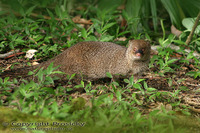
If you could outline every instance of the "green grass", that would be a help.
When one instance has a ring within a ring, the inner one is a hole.
[[[106,73],[110,81],[99,85],[92,82],[81,81],[80,84],[73,85],[73,80],[76,75],[68,75],[68,81],[63,85],[56,84],[57,78],[51,75],[56,73],[63,74],[55,69],[52,64],[45,70],[41,69],[34,75],[36,80],[20,80],[18,79],[0,78],[0,105],[3,109],[1,122],[6,120],[13,121],[28,121],[30,116],[37,116],[61,122],[84,122],[87,124],[83,127],[73,126],[73,132],[151,132],[182,132],[190,131],[193,126],[197,129],[195,124],[191,125],[187,122],[187,116],[198,123],[198,119],[192,119],[191,113],[188,106],[182,105],[180,97],[182,92],[187,92],[188,88],[185,86],[181,86],[177,89],[173,83],[177,77],[175,72],[179,70],[182,65],[187,64],[192,64],[196,71],[192,70],[186,73],[193,79],[200,79],[199,68],[199,59],[190,54],[185,54],[179,59],[174,59],[170,57],[175,53],[172,49],[166,47],[172,43],[180,46],[185,45],[184,41],[188,37],[185,31],[179,39],[165,31],[167,28],[161,20],[161,27],[155,27],[158,25],[157,14],[154,12],[156,7],[155,1],[151,1],[153,25],[154,29],[162,34],[162,36],[154,36],[150,34],[153,32],[144,26],[139,27],[147,21],[140,22],[137,18],[141,12],[140,8],[148,7],[148,5],[141,5],[134,14],[129,13],[135,10],[129,5],[127,9],[122,11],[116,10],[117,6],[109,10],[103,6],[105,1],[99,4],[99,8],[94,7],[94,2],[90,5],[83,5],[88,8],[84,10],[67,9],[66,6],[73,5],[73,2],[60,1],[53,9],[48,1],[44,2],[35,1],[36,6],[31,6],[25,2],[17,2],[22,9],[13,9],[15,13],[18,12],[22,15],[17,16],[12,13],[8,15],[1,12],[0,25],[0,53],[5,53],[13,49],[19,49],[25,52],[29,49],[37,49],[38,51],[34,58],[44,61],[49,59],[60,53],[64,49],[70,47],[80,41],[107,41],[114,42],[120,45],[126,45],[129,39],[142,39],[157,40],[161,47],[158,51],[158,55],[153,55],[149,67],[159,69],[151,73],[155,76],[159,75],[170,86],[170,90],[161,91],[157,88],[149,86],[146,79],[141,79],[135,82],[133,76],[119,82],[112,80],[112,74]],[[79,24],[73,23],[72,18],[77,15],[81,15],[81,17],[87,20],[92,20],[92,24],[83,26]],[[189,47],[194,50],[200,45],[199,34],[195,34],[193,41]],[[13,112],[17,116],[9,118],[6,114],[4,106],[11,108],[19,113]],[[38,9],[42,10],[44,14],[40,12],[38,17],[34,17],[30,14]],[[129,25],[125,26],[120,26],[122,15]],[[31,115],[28,117],[25,115],[23,119],[17,117],[18,113]],[[126,37],[126,42],[114,40],[120,37]],[[73,92],[74,89],[78,90],[83,89],[85,93],[80,93],[79,91]],[[156,104],[154,109],[150,108],[151,104]],[[51,16],[51,19],[47,19],[43,16]],[[179,24],[180,18],[176,22],[174,17],[173,21]],[[180,65],[174,64],[176,62],[183,63]],[[6,69],[2,66],[0,72]],[[1,130],[8,130],[4,126]],[[182,47],[180,52],[185,53]],[[25,60],[23,56],[17,57]],[[176,81],[181,83],[184,79]],[[167,105],[173,109],[167,109]],[[167,2],[162,0],[162,4]],[[166,75],[171,73],[171,77]],[[179,114],[184,117],[180,118]],[[60,18],[59,22],[56,18]],[[193,63],[189,62],[193,59]],[[52,0],[52,3],[56,2]],[[135,1],[129,1],[130,3]]]

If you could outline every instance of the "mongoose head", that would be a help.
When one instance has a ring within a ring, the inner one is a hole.
[[[149,42],[144,40],[130,40],[128,46],[126,53],[126,57],[127,56],[129,60],[135,61],[138,60],[145,61],[150,59],[150,53],[151,47]]]

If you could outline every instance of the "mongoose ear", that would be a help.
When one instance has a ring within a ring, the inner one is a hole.
[[[132,53],[134,42],[135,44],[135,40],[129,40],[127,50],[126,52],[127,54]]]
[[[129,40],[128,44],[128,48],[131,47],[132,47],[135,42],[135,40]]]

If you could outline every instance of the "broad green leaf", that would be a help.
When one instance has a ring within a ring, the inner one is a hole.
[[[116,24],[117,23],[109,23],[105,25],[102,29],[102,31],[104,31]]]
[[[55,94],[55,93],[54,89],[53,89],[49,87],[43,87],[42,90],[46,91],[51,94]]]
[[[194,76],[195,80],[197,77],[200,77],[200,72],[196,72]]]
[[[191,31],[194,25],[195,21],[195,19],[193,18],[187,18],[183,19],[182,23],[184,27],[188,28],[186,29],[190,31]],[[200,33],[200,25],[198,25],[195,30],[195,32],[196,34]]]
[[[118,83],[114,81],[115,82],[112,82],[113,85],[118,86],[120,85]]]
[[[195,20],[194,18],[187,18],[183,19],[182,23],[185,28],[187,28],[187,30],[191,31],[194,24]]]
[[[9,79],[11,77],[8,77],[4,78],[4,83],[6,83]]]
[[[74,78],[76,74],[75,73],[71,75],[69,79],[70,80]]]
[[[172,59],[168,61],[167,62],[168,65],[178,60],[179,59]]]
[[[134,82],[133,87],[137,89],[141,89],[141,86],[139,84],[135,84]]]
[[[51,19],[55,19],[53,14],[50,10],[46,9],[48,13],[51,18]]]
[[[29,75],[33,75],[35,73],[33,71],[29,71],[28,74]]]
[[[152,88],[147,88],[148,93],[149,92],[156,91],[158,89]]]
[[[148,88],[147,84],[148,83],[144,82],[144,87],[147,91]]]
[[[26,94],[26,91],[22,88],[21,90],[20,88],[20,92],[25,98]]]
[[[170,16],[170,18],[172,23],[177,25],[179,29],[180,26],[181,28],[181,22],[184,17],[185,19],[185,15],[182,8],[181,9],[179,2],[178,4],[177,0],[161,0],[162,3],[165,8],[168,12]]]
[[[157,31],[158,23],[157,11],[156,2],[155,0],[150,0],[151,11],[153,22],[154,30]]]
[[[132,75],[129,80],[132,85],[134,82],[134,77]]]
[[[42,111],[41,116],[45,117],[49,117],[51,115],[51,111],[50,113],[49,107],[47,108],[48,107],[44,107]]]
[[[111,41],[114,37],[114,36],[107,35],[103,35],[102,37],[101,35],[100,41],[105,42]]]
[[[154,116],[156,115],[161,111],[157,109],[158,110],[154,110],[149,113],[149,115]]]
[[[63,19],[61,9],[58,5],[56,5],[55,10],[56,15],[61,19]]]
[[[58,106],[57,102],[53,102],[52,106],[52,110],[56,113],[58,112]]]
[[[73,86],[75,87],[73,88],[84,88],[84,83],[85,82],[81,81],[81,84]]]
[[[52,73],[53,69],[53,61],[47,68],[47,73],[48,75]]]
[[[119,37],[125,34],[130,33],[130,31],[123,31],[125,32],[121,32],[118,34],[118,38]]]
[[[126,7],[124,11],[125,12],[127,13],[122,13],[127,16],[125,17],[127,21],[131,28],[131,33],[136,34],[138,33],[138,26],[140,22],[140,15],[142,10],[141,10],[143,2],[145,1],[141,0],[127,0],[125,7]]]
[[[64,72],[60,71],[54,71],[50,74],[66,74]]]
[[[136,94],[137,93],[133,93],[132,96],[134,100],[134,103],[135,101],[138,105],[142,105],[140,101],[138,99],[137,101]]]
[[[125,84],[126,83],[130,83],[131,82],[127,79],[124,79]]]
[[[144,79],[140,79],[136,82],[140,82],[146,80]]]
[[[26,15],[28,15],[29,16],[36,6],[33,6],[29,8],[29,9],[25,11]]]
[[[112,74],[108,72],[106,72],[106,76],[110,78],[113,78]]]
[[[180,40],[173,40],[174,43],[183,45],[184,43],[185,45],[185,42]]]
[[[83,28],[81,32],[81,34],[83,38],[87,38],[87,32],[85,28]]]
[[[44,36],[41,35],[36,38],[34,40],[37,42],[43,38]]]
[[[43,72],[44,73],[43,69],[40,69],[37,73],[36,75],[38,76],[38,79],[40,82],[43,81],[43,74],[44,76]]]
[[[46,83],[45,81],[45,83],[49,85],[50,84],[54,84],[54,79],[53,81],[52,77],[48,76],[46,77],[45,78]]]
[[[109,94],[103,94],[105,95],[100,95],[97,99],[97,101],[101,101],[106,98],[107,98]]]
[[[121,93],[118,89],[116,92],[116,96],[119,102],[120,100],[121,102]]]

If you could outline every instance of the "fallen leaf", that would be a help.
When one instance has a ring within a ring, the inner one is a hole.
[[[173,24],[171,27],[171,33],[177,36],[178,38],[182,32],[183,31],[181,31],[177,29],[176,28]]]

